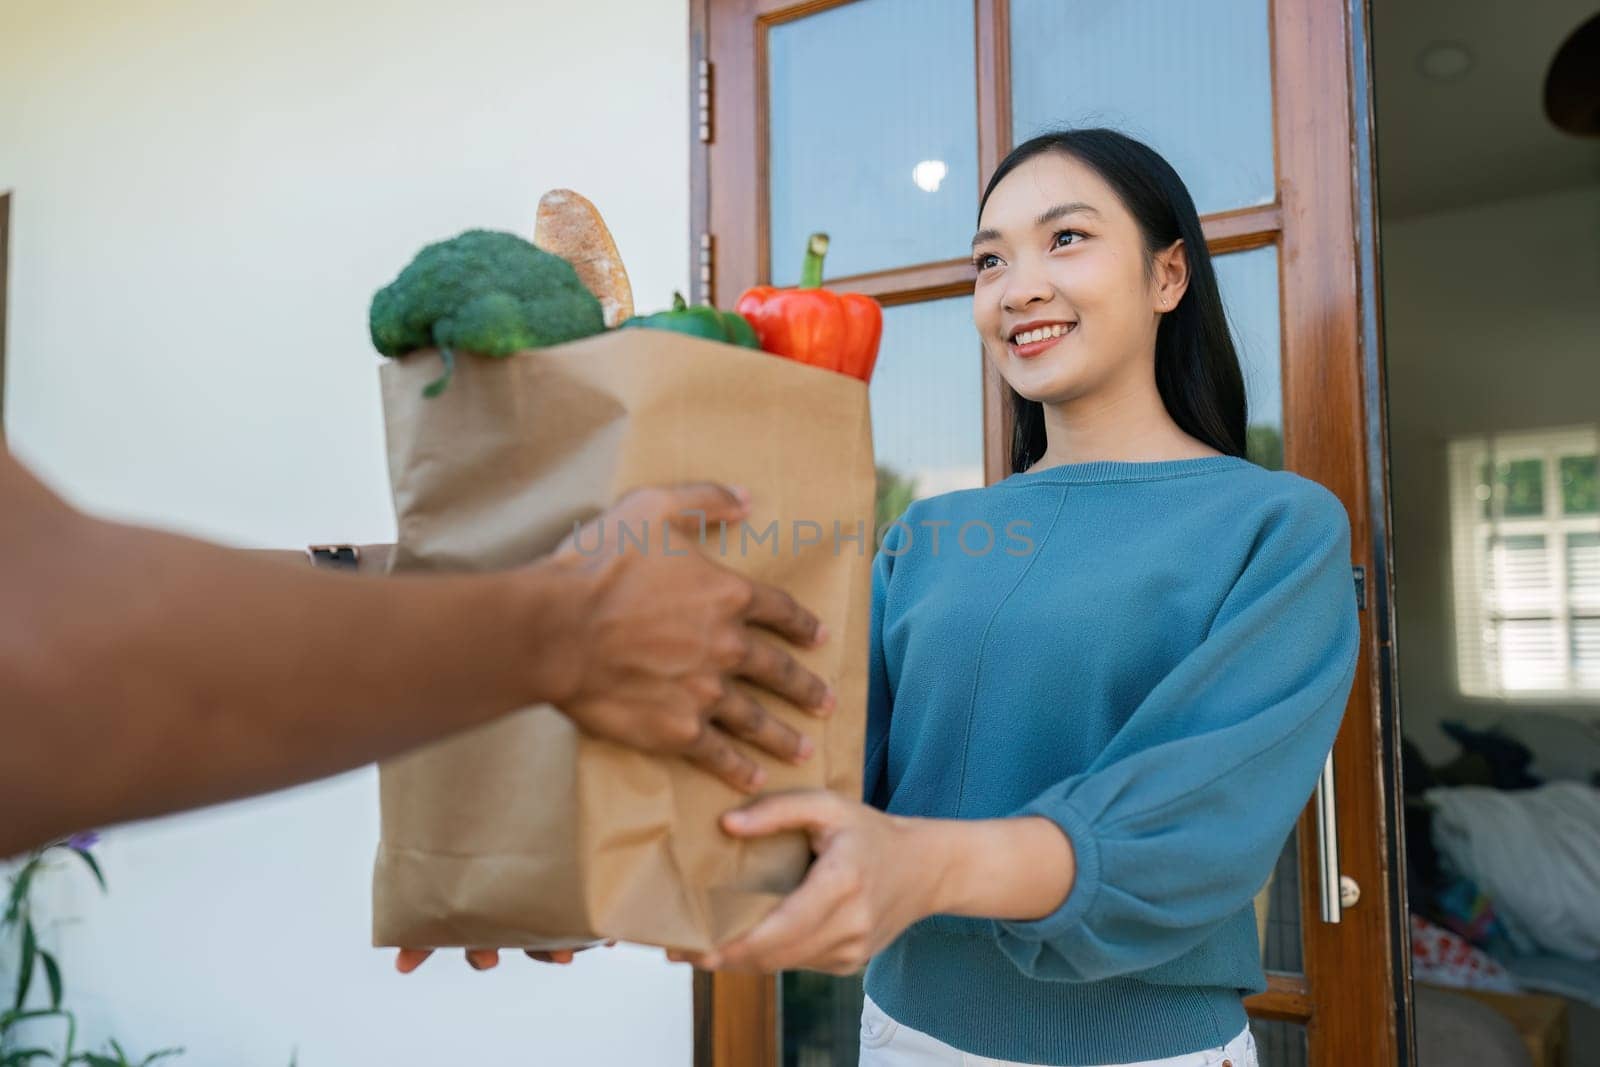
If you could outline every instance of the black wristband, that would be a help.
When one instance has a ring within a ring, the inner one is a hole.
[[[350,544],[312,545],[306,549],[310,562],[315,566],[344,570],[356,570],[359,565],[360,553],[358,547]]]

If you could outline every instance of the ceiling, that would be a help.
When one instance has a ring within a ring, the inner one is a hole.
[[[1600,183],[1600,139],[1577,138],[1555,130],[1543,113],[1543,82],[1550,59],[1572,30],[1600,10],[1596,0],[1372,0],[1376,122],[1381,210],[1388,219],[1448,210],[1475,204]],[[1436,41],[1463,45],[1474,60],[1465,74],[1453,80],[1439,81],[1420,72],[1420,56]]]

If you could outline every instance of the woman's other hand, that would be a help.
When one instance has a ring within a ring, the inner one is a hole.
[[[668,958],[706,969],[769,972],[803,968],[840,975],[855,973],[912,923],[933,913],[938,876],[931,862],[935,821],[899,818],[821,790],[773,794],[724,815],[723,828],[734,837],[754,838],[797,829],[805,831],[817,856],[801,885],[748,933],[707,954],[668,951]]]

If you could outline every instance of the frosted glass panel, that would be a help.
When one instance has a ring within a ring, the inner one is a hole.
[[[1295,974],[1303,973],[1303,955],[1298,848],[1298,828],[1289,835],[1277,863],[1266,896],[1267,910],[1264,941],[1261,946],[1263,967],[1268,971]]]
[[[878,525],[896,519],[912,500],[983,484],[982,350],[971,319],[971,299],[966,296],[886,308],[880,354],[869,391],[878,474]],[[783,1067],[849,1067],[856,1064],[863,993],[860,976],[839,979],[818,973],[794,972],[780,976]]]
[[[1272,202],[1274,182],[1268,0],[1209,0],[1203,4],[1176,0],[1011,0],[1013,142],[1018,144],[1047,129],[1063,126],[1112,126],[1143,140],[1165,156],[1184,180],[1202,214]]]
[[[974,8],[970,0],[861,0],[771,28],[769,34],[771,278],[778,286],[797,283],[808,233],[822,230],[832,237],[825,273],[836,277],[959,257],[970,240],[977,200]]]
[[[1221,256],[1214,259],[1218,282],[1246,384],[1248,411],[1248,459],[1270,469],[1283,469],[1283,437],[1281,327],[1279,300],[1278,255],[1276,245],[1258,249]]]
[[[962,297],[885,308],[883,340],[870,391],[876,457],[880,472],[880,498],[899,502],[890,508],[894,518],[910,500],[983,484],[982,350],[971,319],[971,299]]]
[[[1256,1041],[1259,1067],[1306,1067],[1309,1061],[1307,1034],[1304,1026],[1298,1023],[1276,1020],[1251,1019],[1250,1027]]]

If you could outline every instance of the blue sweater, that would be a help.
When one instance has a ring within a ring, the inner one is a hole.
[[[1348,516],[1337,497],[1314,481],[1225,456],[1153,462],[1088,462],[1013,475],[994,486],[919,500],[887,535],[875,563],[865,799],[892,814],[967,819],[1036,815],[1058,824],[1076,850],[1076,883],[1058,910],[1033,922],[935,916],[915,924],[870,963],[866,990],[891,1017],[973,1054],[1047,1065],[1121,1063],[1183,1054],[1227,1043],[1247,1025],[1241,995],[1265,989],[1252,906],[1320,774],[1351,690],[1360,645]]]

